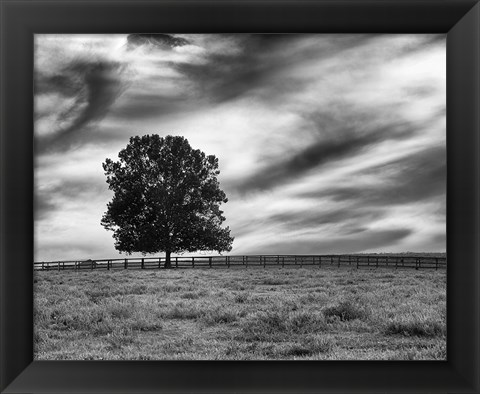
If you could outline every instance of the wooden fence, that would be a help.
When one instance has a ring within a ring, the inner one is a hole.
[[[295,266],[299,267],[310,266],[338,266],[349,266],[357,268],[373,268],[386,267],[395,269],[404,268],[425,269],[446,269],[446,257],[398,255],[361,255],[259,255],[237,256],[203,256],[185,257],[179,256],[171,258],[172,268],[182,269],[187,268],[230,268],[240,267],[244,268],[253,267],[276,267]],[[140,269],[158,269],[164,267],[165,257],[146,257],[144,258],[136,258],[58,261],[42,262],[33,262],[34,270],[38,271],[69,270],[75,271],[100,269],[105,270]]]

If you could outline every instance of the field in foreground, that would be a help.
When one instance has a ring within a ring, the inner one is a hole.
[[[415,359],[446,360],[446,272],[405,270],[310,267],[305,268],[193,269],[189,270],[53,272],[34,272],[34,357],[38,360],[52,359],[103,360],[217,359],[250,360],[256,359],[393,360]]]

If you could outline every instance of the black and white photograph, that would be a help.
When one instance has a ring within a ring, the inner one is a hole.
[[[446,34],[191,34],[159,32],[114,34],[34,34],[34,317],[34,360],[447,360],[446,145]]]

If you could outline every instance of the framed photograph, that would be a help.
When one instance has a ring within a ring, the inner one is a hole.
[[[1,303],[0,391],[5,392],[358,392],[479,392],[479,188],[480,6],[476,1],[416,2],[208,2],[128,1],[2,2]]]

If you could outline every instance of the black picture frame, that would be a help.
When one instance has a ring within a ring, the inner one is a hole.
[[[179,393],[240,393],[383,392],[480,393],[480,388],[479,217],[480,99],[480,4],[473,0],[382,1],[344,0],[338,1],[170,1],[42,1],[1,0],[1,89],[0,180],[1,184],[0,263],[1,296],[0,323],[0,392],[5,393],[127,392],[144,393],[160,392]],[[447,361],[430,362],[414,361],[369,362],[365,361],[283,361],[273,362],[127,361],[123,362],[91,361],[33,361],[33,171],[33,33],[122,33],[127,32],[217,33],[221,32],[292,33],[447,33],[447,217],[448,289],[447,302],[448,324]]]

